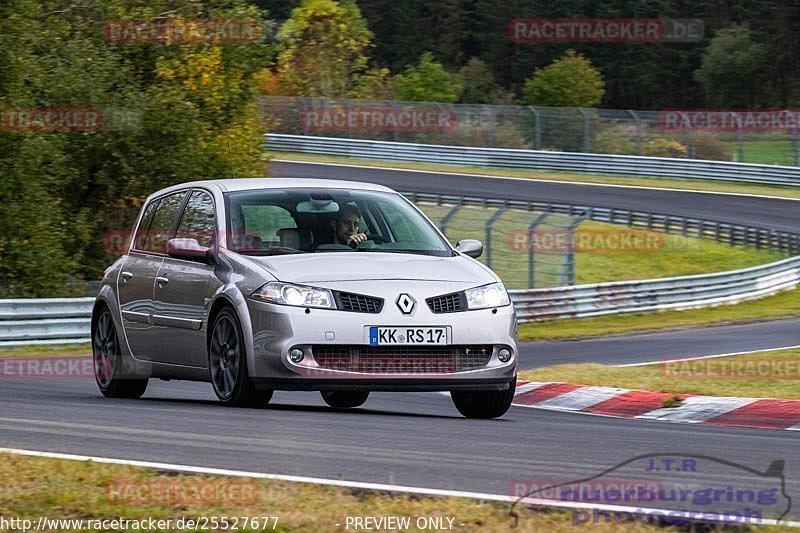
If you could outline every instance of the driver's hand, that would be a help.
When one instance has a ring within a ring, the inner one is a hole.
[[[357,233],[350,236],[348,240],[347,244],[355,247],[367,240],[366,234],[362,233]]]

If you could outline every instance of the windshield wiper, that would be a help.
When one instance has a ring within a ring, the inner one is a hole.
[[[265,248],[249,249],[233,250],[238,254],[252,256],[268,256],[277,255],[298,254],[307,253],[307,252],[293,248],[280,246],[272,246]]]
[[[394,249],[366,248],[360,248],[359,251],[366,252],[394,253],[408,254],[425,255],[435,255],[436,251],[426,250],[404,249]]]

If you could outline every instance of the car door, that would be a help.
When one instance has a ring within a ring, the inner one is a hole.
[[[200,367],[206,367],[206,339],[204,327],[212,296],[222,284],[215,274],[215,266],[201,262],[167,256],[157,274],[155,288],[155,306],[153,322],[158,328],[159,341],[156,350],[158,361],[178,365]],[[182,213],[175,238],[196,238],[201,246],[211,248],[215,247],[217,234],[216,211],[213,196],[207,191],[195,188],[190,194]]]
[[[152,360],[154,355],[154,327],[152,321],[154,302],[153,298],[155,279],[165,256],[166,239],[173,227],[181,204],[185,196],[185,191],[153,200],[146,208],[135,233],[131,248],[121,268],[117,281],[117,291],[124,334],[133,355],[138,359]]]

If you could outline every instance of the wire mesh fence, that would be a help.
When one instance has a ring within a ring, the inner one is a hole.
[[[798,166],[798,115],[796,111],[753,111],[675,110],[655,111],[427,103],[402,102],[387,100],[362,100],[295,97],[260,97],[260,107],[265,123],[273,133],[323,136],[443,145],[669,157]]]
[[[482,241],[485,250],[479,260],[495,271],[509,288],[546,288],[575,284],[575,254],[568,244],[573,242],[572,235],[584,217],[555,214],[544,211],[530,211],[522,209],[503,207],[487,208],[462,204],[457,202],[445,202],[419,201],[417,205],[443,232],[452,243],[465,239],[476,239]],[[554,242],[549,246],[533,246],[529,235],[539,236],[541,241],[563,241],[564,245]]]

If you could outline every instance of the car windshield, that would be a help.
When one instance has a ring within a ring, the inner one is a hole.
[[[455,253],[426,218],[410,203],[397,193],[359,190],[317,188],[245,191],[226,194],[228,218],[228,247],[239,253],[249,255],[272,255],[333,252],[370,252],[407,253],[440,256],[451,256]]]

